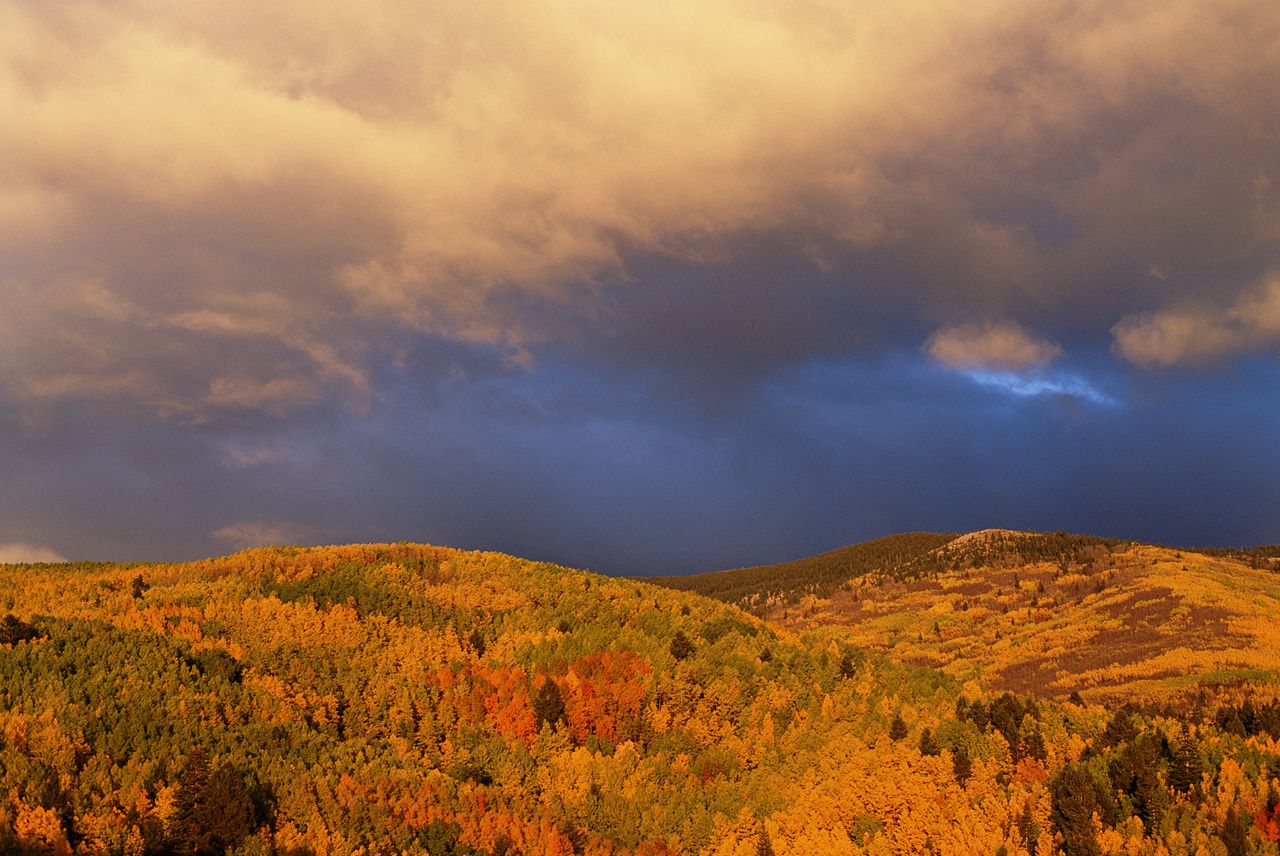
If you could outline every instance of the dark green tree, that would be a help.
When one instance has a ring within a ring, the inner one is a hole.
[[[1024,804],[1024,809],[1018,820],[1018,831],[1025,847],[1032,856],[1036,856],[1039,836],[1041,830],[1034,817],[1032,804],[1032,800],[1028,799]]]
[[[14,644],[39,638],[41,634],[38,629],[29,623],[23,621],[11,614],[7,614],[0,622],[0,644]]]
[[[1173,753],[1168,774],[1168,783],[1173,790],[1181,794],[1187,794],[1201,782],[1202,760],[1197,746],[1189,735],[1185,735],[1178,743]]]
[[[548,677],[542,683],[533,701],[533,711],[538,721],[539,730],[546,724],[554,725],[565,720],[565,708],[561,691],[557,683]]]
[[[953,772],[957,781],[963,788],[972,774],[972,760],[967,750],[963,747],[956,747],[952,754]]]
[[[1102,851],[1096,839],[1092,820],[1094,812],[1100,809],[1095,783],[1087,768],[1080,764],[1068,764],[1050,783],[1052,803],[1052,819],[1055,829],[1063,837],[1064,851],[1068,856],[1100,856]]]
[[[907,736],[908,731],[907,725],[899,713],[894,718],[890,726],[888,734],[890,738],[896,742],[901,740]]]
[[[681,661],[689,658],[695,653],[696,649],[693,643],[683,631],[677,631],[670,642],[669,650],[671,655],[677,660]]]
[[[1144,734],[1124,746],[1109,765],[1108,772],[1115,790],[1127,795],[1132,799],[1136,812],[1148,830],[1158,825],[1168,807],[1169,795],[1158,776],[1161,754],[1159,742],[1154,735]]]
[[[1252,825],[1247,815],[1233,806],[1228,812],[1224,820],[1220,833],[1220,837],[1229,856],[1249,856],[1251,849],[1249,843],[1249,831]]]
[[[210,773],[208,758],[200,749],[188,755],[179,786],[177,812],[171,833],[173,849],[184,856],[218,856],[237,846],[253,831],[257,824],[256,809],[240,774],[231,765],[224,763]]]

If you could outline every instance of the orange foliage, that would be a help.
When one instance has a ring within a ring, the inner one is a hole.
[[[621,724],[636,721],[646,694],[643,680],[652,670],[650,664],[634,652],[623,650],[586,655],[573,663],[565,677],[558,680],[564,697],[570,731],[576,741],[581,742],[591,735],[610,740],[617,739]]]
[[[472,669],[483,696],[483,707],[490,722],[498,733],[506,737],[531,743],[537,733],[537,721],[532,709],[527,674],[522,668],[486,668],[478,665]]]
[[[1255,815],[1255,822],[1260,833],[1269,841],[1280,841],[1280,805],[1279,807],[1269,810],[1263,806]]]
[[[52,856],[70,856],[72,851],[61,822],[56,812],[50,809],[19,802],[17,814],[14,824],[14,830],[21,844],[26,847],[48,853]]]

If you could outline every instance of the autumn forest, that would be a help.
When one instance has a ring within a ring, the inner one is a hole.
[[[0,851],[17,854],[609,854],[740,856],[834,854],[1267,854],[1280,841],[1280,649],[1257,609],[1273,609],[1280,584],[1272,554],[1177,552],[1178,571],[1159,574],[1178,594],[1144,592],[1137,569],[1165,561],[1165,548],[1053,535],[979,532],[979,537],[901,536],[809,561],[809,575],[754,570],[682,579],[714,596],[489,554],[407,544],[257,549],[186,565],[44,564],[0,568]],[[1162,602],[1194,625],[1196,610],[1214,610],[1217,631],[1163,646],[1155,629],[1146,635],[1145,662],[1120,651],[1110,670],[1071,657],[1115,630],[1104,604],[1117,596]],[[1057,612],[1073,617],[1070,633],[1054,624]],[[914,602],[931,585],[930,608]]]

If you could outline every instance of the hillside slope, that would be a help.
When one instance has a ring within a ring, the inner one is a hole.
[[[687,575],[649,578],[645,581],[671,588],[694,592],[756,612],[762,612],[780,604],[794,602],[804,595],[827,597],[847,580],[881,568],[904,568],[954,539],[955,534],[935,533],[906,533],[854,544],[818,555],[773,565],[757,566]]]
[[[857,644],[907,661],[935,666],[963,680],[978,679],[993,689],[1063,696],[1075,691],[1099,700],[1166,699],[1208,683],[1272,679],[1280,668],[1280,575],[1242,551],[1218,551],[1218,555],[1097,539],[999,532],[958,539],[937,552],[945,560],[929,575],[895,578],[892,573],[870,572],[848,582],[827,598],[808,598],[798,605],[777,605],[766,614],[783,625],[796,628],[835,623],[850,629]]]
[[[935,670],[896,663],[852,646],[847,630],[829,626],[797,634],[698,595],[486,553],[401,544],[263,549],[186,565],[0,565],[0,852],[18,854],[392,854],[790,856],[873,853],[1014,854],[1119,850],[1155,854],[1169,836],[1212,853],[1248,842],[1255,853],[1277,853],[1270,830],[1279,823],[1269,765],[1280,749],[1280,710],[1273,687],[1254,687],[1246,707],[1205,707],[1193,715],[1040,702],[967,688]]]

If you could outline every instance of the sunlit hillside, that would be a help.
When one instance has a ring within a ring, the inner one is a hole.
[[[795,632],[699,595],[486,553],[401,544],[256,550],[188,565],[0,565],[0,852],[19,854],[611,854],[740,856],[837,854],[1276,853],[1280,706],[1263,686],[1242,706],[1237,696],[1214,697],[1196,710],[1120,709],[999,692],[859,648],[874,635],[861,626],[816,626],[817,606],[799,607],[811,629]],[[1160,555],[1114,556],[1114,590],[1142,573],[1134,563]],[[933,619],[958,634],[954,611]],[[1056,584],[1091,578],[1071,569]],[[1203,560],[1225,577],[1233,565]]]
[[[963,681],[974,679],[993,689],[1064,697],[1073,692],[1098,700],[1160,700],[1186,695],[1204,683],[1223,684],[1274,680],[1280,669],[1280,573],[1243,551],[1206,553],[1067,536],[991,532],[962,536],[935,553],[938,563],[923,574],[903,574],[900,567],[888,566],[856,576],[827,598],[807,597],[799,602],[775,603],[766,615],[791,628],[835,623],[849,628],[857,645],[893,654],[894,659],[935,666]]]

